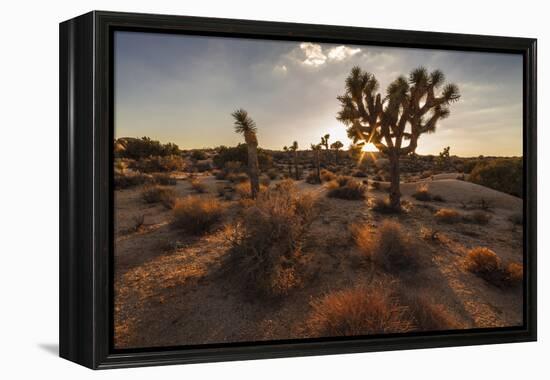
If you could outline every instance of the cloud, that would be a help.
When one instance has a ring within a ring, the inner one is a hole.
[[[343,45],[329,49],[328,53],[327,55],[330,60],[341,61],[353,56],[361,51],[361,49],[359,48],[350,48],[346,46]]]
[[[287,74],[288,70],[287,66],[283,64],[281,65],[277,65],[273,68],[273,72],[278,75],[283,76]]]
[[[329,62],[341,62],[346,60],[361,52],[361,48],[352,48],[342,45],[334,47],[323,47],[319,44],[306,42],[298,44],[300,46],[290,52],[289,57],[292,60],[305,66],[314,67],[319,67]]]

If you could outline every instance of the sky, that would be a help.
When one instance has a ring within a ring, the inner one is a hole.
[[[231,112],[238,108],[245,108],[257,124],[259,147],[279,150],[297,140],[301,149],[318,142],[323,134],[330,133],[330,143],[339,140],[347,147],[351,141],[347,138],[345,126],[336,120],[339,104],[336,97],[344,93],[344,82],[352,67],[356,65],[376,76],[382,93],[392,80],[420,66],[443,71],[447,81],[457,84],[462,95],[459,102],[452,104],[450,117],[440,122],[436,133],[420,136],[417,150],[418,154],[437,154],[446,146],[451,146],[451,154],[462,156],[522,156],[522,55],[487,53],[332,44],[291,41],[277,41],[117,31],[115,35],[115,103],[115,137],[149,137],[162,142],[173,142],[183,149],[215,147],[220,145],[233,146],[244,140],[234,132]]]

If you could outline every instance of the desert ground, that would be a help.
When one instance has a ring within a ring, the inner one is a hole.
[[[468,181],[468,174],[456,169],[457,165],[440,165],[438,170],[401,170],[401,213],[388,212],[384,207],[388,186],[383,159],[375,157],[359,165],[346,150],[322,157],[322,183],[307,183],[314,169],[308,152],[303,151],[298,165],[301,172],[297,180],[293,173],[294,160],[283,152],[269,152],[274,159],[261,175],[261,190],[257,200],[249,199],[246,167],[236,169],[230,164],[223,167],[211,162],[216,153],[210,150],[199,155],[184,151],[181,167],[158,174],[150,173],[142,181],[117,187],[115,194],[115,348],[154,347],[354,335],[518,326],[522,324],[522,277],[523,271],[522,198]],[[201,232],[178,221],[180,201],[192,199],[215,202],[221,214]],[[244,246],[255,237],[242,237],[255,228],[255,218],[263,217],[271,212],[266,229],[273,239],[258,243],[262,248]],[[247,260],[256,260],[256,255],[269,254],[276,248],[278,261],[252,261],[249,268],[235,255],[253,252]],[[334,196],[339,180],[344,188],[350,180],[361,193],[359,197]],[[292,194],[289,201],[296,210],[289,216],[276,204],[284,192]],[[121,178],[138,176],[139,170],[120,162],[115,171]],[[290,233],[290,247],[283,246]],[[168,189],[157,197],[159,189]]]

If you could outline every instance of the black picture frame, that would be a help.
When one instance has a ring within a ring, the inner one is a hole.
[[[93,369],[284,357],[469,345],[535,341],[537,325],[536,270],[536,194],[536,98],[536,39],[394,30],[209,18],[94,11],[60,23],[60,297],[60,356]],[[512,53],[522,54],[524,66],[523,74],[524,244],[524,325],[516,328],[500,328],[417,334],[376,336],[365,338],[349,338],[262,342],[247,344],[210,345],[181,348],[146,349],[119,351],[113,350],[112,341],[113,220],[112,216],[113,196],[113,148],[113,89],[112,82],[113,64],[112,47],[114,30],[125,30],[270,39],[455,50]]]

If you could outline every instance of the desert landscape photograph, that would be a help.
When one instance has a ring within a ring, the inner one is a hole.
[[[306,339],[377,336],[503,328],[524,324],[523,169],[523,62],[520,54],[510,54],[200,36],[117,31],[114,36],[114,106],[113,177],[114,257],[113,320],[115,349],[130,349]]]

